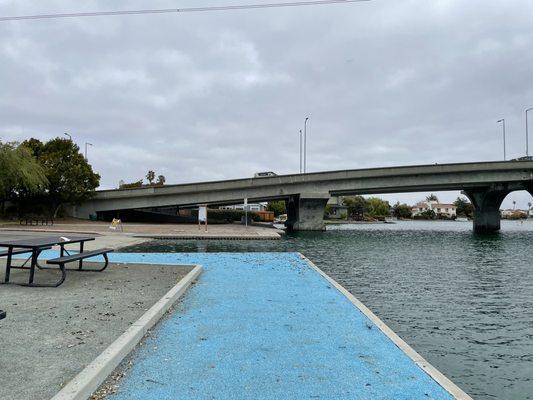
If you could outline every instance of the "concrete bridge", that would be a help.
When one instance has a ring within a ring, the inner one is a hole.
[[[475,208],[474,231],[479,232],[492,232],[500,229],[500,204],[511,191],[526,190],[533,194],[533,161],[507,161],[503,162],[487,162],[425,165],[336,171],[231,180],[117,190],[98,191],[94,199],[70,209],[71,216],[82,218],[106,211],[172,206],[191,206],[201,204],[220,205],[242,203],[244,198],[254,202],[282,199],[286,201],[288,213],[287,228],[295,230],[324,230],[323,218],[324,208],[330,196],[345,195],[460,190],[470,199]]]

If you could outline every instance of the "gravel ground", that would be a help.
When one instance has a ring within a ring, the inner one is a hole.
[[[31,288],[14,285],[0,285],[0,309],[7,311],[7,317],[0,322],[1,349],[0,354],[0,399],[21,400],[47,400],[97,356],[173,286],[190,271],[192,267],[126,264],[112,264],[102,273],[68,273],[65,283],[57,288]],[[22,282],[27,280],[28,271],[12,270],[12,281]],[[39,276],[46,279],[43,274],[57,274],[56,271],[39,271]],[[0,269],[0,277],[3,277],[4,263],[2,259]]]

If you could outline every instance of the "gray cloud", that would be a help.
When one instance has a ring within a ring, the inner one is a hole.
[[[102,176],[102,188],[115,187],[120,179],[139,180],[149,168],[163,174],[173,183],[251,176],[257,170],[291,173],[298,171],[298,132],[305,116],[310,115],[308,166],[310,171],[397,165],[502,159],[501,132],[496,120],[505,116],[508,126],[508,155],[514,157],[524,155],[524,108],[533,105],[531,85],[533,58],[533,3],[525,0],[387,1],[378,0],[369,3],[302,8],[201,14],[118,17],[9,22],[0,24],[0,139],[21,140],[31,135],[44,139],[70,132],[80,147],[91,141],[90,160]],[[17,15],[50,12],[109,10],[111,5],[104,1],[73,3],[65,0],[20,2],[12,0],[0,4],[1,15]],[[147,7],[140,1],[114,1],[112,9],[130,9]],[[523,207],[532,197],[521,192],[511,195]],[[150,8],[177,6],[175,1],[151,1]],[[408,201],[420,198],[420,194],[395,196]],[[198,5],[192,0],[179,2],[179,6]],[[443,197],[451,201],[458,193],[448,193]],[[206,0],[202,4],[221,4]]]

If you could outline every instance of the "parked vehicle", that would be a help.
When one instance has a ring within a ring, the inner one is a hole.
[[[264,172],[258,172],[254,174],[254,177],[257,178],[273,177],[277,176],[277,174],[271,171],[266,171]]]

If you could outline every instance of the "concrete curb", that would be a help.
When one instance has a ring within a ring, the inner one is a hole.
[[[116,340],[54,396],[51,400],[85,400],[89,398],[128,354],[129,354],[145,335],[159,320],[172,305],[180,298],[195,279],[199,276],[202,271],[202,266],[196,265],[193,269],[143,315],[134,323]]]
[[[457,400],[473,400],[472,398],[428,362],[403,340],[382,321],[367,307],[347,290],[324,272],[300,252],[300,256],[316,271],[331,284],[351,302],[357,308],[366,316],[401,350],[435,381]]]
[[[210,236],[194,235],[152,235],[136,234],[132,236],[135,238],[151,239],[160,240],[280,240],[281,236],[278,235],[277,237],[273,236],[249,236],[227,235],[220,235],[218,236],[214,235]]]

